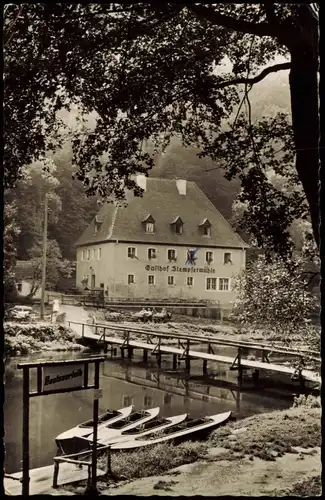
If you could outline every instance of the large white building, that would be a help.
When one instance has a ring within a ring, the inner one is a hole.
[[[117,203],[108,203],[103,206],[76,243],[77,249],[76,282],[78,288],[103,288],[106,296],[116,299],[136,299],[143,298],[162,299],[169,298],[194,300],[193,299],[214,301],[222,305],[228,304],[234,300],[232,285],[233,277],[245,267],[247,245],[229,224],[195,183],[180,179],[176,180],[147,178],[143,175],[137,175],[137,183],[145,190],[142,197],[136,197],[131,193],[127,193],[127,207]]]

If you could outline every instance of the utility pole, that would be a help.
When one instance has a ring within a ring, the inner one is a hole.
[[[48,214],[48,198],[47,193],[45,193],[44,202],[44,216],[43,239],[43,248],[42,271],[41,294],[41,312],[40,310],[41,319],[44,319],[44,307],[45,297],[46,275],[46,267],[47,245],[47,236]]]

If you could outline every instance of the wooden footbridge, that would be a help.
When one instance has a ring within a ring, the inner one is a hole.
[[[287,375],[298,380],[303,385],[305,381],[320,384],[322,379],[319,374],[311,370],[305,369],[306,360],[311,360],[321,363],[318,352],[280,347],[276,347],[264,344],[241,341],[235,341],[227,339],[194,335],[182,335],[160,330],[122,325],[108,322],[92,325],[85,323],[73,322],[66,323],[87,342],[103,345],[105,353],[110,345],[112,357],[119,346],[121,352],[121,357],[124,358],[126,350],[128,358],[132,358],[135,349],[143,349],[143,361],[148,360],[148,353],[157,357],[158,366],[160,366],[162,355],[173,355],[173,368],[176,368],[180,361],[184,361],[186,369],[190,370],[191,360],[203,360],[203,373],[207,374],[207,365],[209,361],[230,365],[230,370],[238,370],[238,378],[242,378],[243,370],[253,370],[254,377],[258,378],[260,370]],[[235,356],[218,355],[217,350],[220,346],[232,347],[237,351]],[[283,365],[283,359],[275,363],[270,361],[270,357],[275,355],[282,358],[286,356],[290,358],[291,366]],[[255,351],[254,359],[248,359],[251,351]],[[145,340],[139,339],[140,334]],[[207,350],[196,350],[202,348]]]

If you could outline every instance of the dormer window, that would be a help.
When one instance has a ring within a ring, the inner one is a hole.
[[[148,214],[142,221],[142,223],[144,226],[146,233],[154,233],[155,231],[155,221],[151,214]]]
[[[179,235],[183,234],[183,226],[184,224],[181,218],[179,216],[170,223],[172,227],[175,234]]]
[[[204,219],[199,225],[200,230],[202,235],[207,237],[211,237],[211,224],[208,219]]]
[[[146,232],[149,233],[153,233],[154,231],[154,224],[152,223],[148,223],[150,222],[146,223]]]

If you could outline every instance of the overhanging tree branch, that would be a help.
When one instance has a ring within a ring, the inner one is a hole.
[[[289,70],[291,67],[291,62],[282,63],[267,67],[259,74],[251,78],[244,77],[240,77],[232,80],[221,82],[213,88],[221,89],[231,85],[246,84],[253,85],[259,82],[265,78],[269,74],[280,71],[285,70]]]
[[[210,21],[212,24],[219,25],[232,30],[255,35],[260,36],[276,36],[276,32],[274,28],[268,23],[264,22],[260,23],[255,23],[247,21],[240,19],[236,19],[230,16],[225,15],[220,13],[213,8],[206,7],[203,5],[187,5],[187,8],[191,10],[198,18]]]

